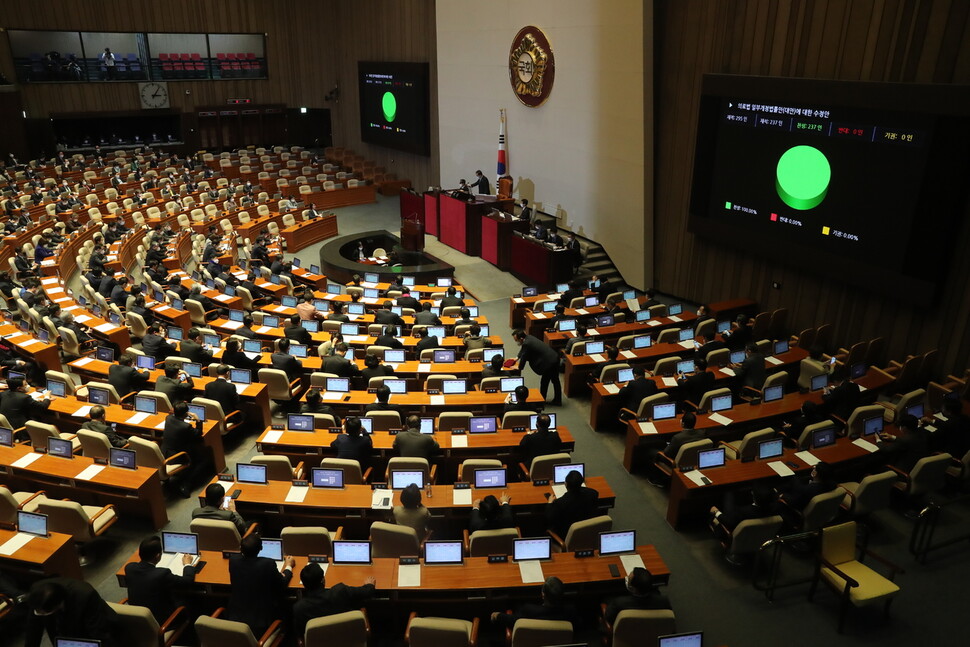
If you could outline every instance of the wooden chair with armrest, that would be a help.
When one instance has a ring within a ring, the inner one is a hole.
[[[236,647],[278,647],[282,644],[285,637],[281,620],[275,620],[258,640],[254,637],[250,628],[245,623],[225,620],[220,617],[225,613],[225,608],[220,607],[210,616],[200,615],[196,620],[194,626],[201,647],[225,647],[229,645]]]

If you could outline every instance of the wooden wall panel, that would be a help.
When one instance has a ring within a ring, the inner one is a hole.
[[[764,309],[787,307],[793,331],[825,323],[834,324],[836,341],[847,344],[880,335],[886,336],[890,358],[939,347],[942,370],[955,371],[970,366],[970,237],[970,226],[963,226],[940,300],[926,310],[909,308],[905,293],[890,299],[810,274],[796,267],[782,266],[692,237],[686,230],[701,79],[703,73],[748,74],[869,81],[970,84],[970,4],[962,0],[759,0],[658,1],[655,35],[658,41],[657,73],[655,235],[656,287],[665,292],[704,302],[740,296],[755,298]],[[771,289],[772,280],[782,283],[782,290]]]

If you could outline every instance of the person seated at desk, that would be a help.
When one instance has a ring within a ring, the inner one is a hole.
[[[164,281],[167,281],[167,290],[175,293],[183,300],[188,299],[192,293],[190,290],[183,285],[178,275],[173,275],[169,278],[166,272]],[[165,271],[163,267],[161,271]]]
[[[515,613],[509,613],[493,612],[490,616],[492,623],[502,628],[511,630],[519,619],[526,619],[573,622],[576,620],[576,611],[572,606],[565,603],[565,590],[562,580],[554,575],[545,579],[541,591],[541,604],[525,603],[521,605]]]
[[[378,411],[397,411],[399,414],[401,411],[400,407],[389,403],[391,392],[389,387],[383,384],[376,389],[376,402],[368,404],[365,408],[365,412]]]
[[[220,265],[218,273],[216,277],[224,282],[228,286],[236,287],[239,283],[238,279],[232,274],[228,265]]]
[[[331,301],[331,313],[326,316],[326,320],[333,321],[338,321],[344,323],[350,322],[349,316],[343,312],[344,306],[342,302],[336,301]]]
[[[692,412],[686,412],[681,418],[681,422],[682,430],[674,435],[662,451],[662,453],[672,461],[676,460],[677,454],[682,446],[688,443],[705,439],[707,436],[705,431],[695,429],[696,421],[696,415]],[[660,452],[654,449],[651,453],[655,463]]]
[[[28,610],[23,647],[40,647],[45,632],[53,646],[59,637],[68,636],[76,639],[99,640],[100,647],[119,647],[125,644],[117,634],[118,615],[89,583],[71,578],[54,577],[35,582],[30,588],[24,601]]]
[[[156,240],[153,240],[148,251],[146,253],[145,259],[148,264],[162,263],[166,259],[167,254],[160,243]]]
[[[397,434],[392,447],[399,456],[406,457],[421,457],[430,461],[433,454],[439,450],[439,445],[432,434],[420,434],[420,417],[416,415],[409,415],[406,421],[405,429]]]
[[[178,492],[184,498],[188,498],[191,494],[188,485],[196,480],[206,468],[208,462],[202,437],[203,423],[197,416],[189,411],[188,404],[183,402],[173,405],[173,411],[165,419],[162,438],[162,452],[166,459],[184,452],[187,456],[177,462],[182,463],[189,462],[191,466],[185,471],[185,475],[178,485]]]
[[[227,503],[225,487],[219,482],[209,483],[204,492],[204,505],[193,509],[191,519],[204,519],[230,521],[234,524],[241,536],[245,534],[249,524],[236,512],[235,500],[230,497]]]
[[[230,368],[227,364],[221,363],[216,368],[217,378],[206,385],[204,391],[205,398],[213,400],[219,403],[225,416],[228,416],[236,412],[241,412],[240,407],[241,399],[235,385],[228,381],[228,377],[230,373]]]
[[[472,198],[472,194],[469,186],[464,178],[461,178],[458,186],[455,190],[451,192],[452,197],[461,200],[466,200]]]
[[[636,412],[643,398],[656,394],[659,390],[654,379],[647,379],[647,371],[643,364],[637,364],[632,367],[634,379],[621,387],[617,395],[621,408],[625,408],[630,410]]]
[[[695,359],[706,359],[711,352],[722,349],[727,347],[725,343],[717,339],[713,333],[701,333],[698,337],[697,347],[695,353]]]
[[[806,401],[802,403],[799,412],[799,416],[789,422],[782,423],[782,433],[792,441],[797,442],[805,428],[809,425],[821,422],[824,417],[820,413],[817,405],[811,401]]]
[[[329,405],[324,403],[322,399],[322,393],[319,388],[312,388],[307,391],[305,402],[300,405],[300,413],[310,413],[329,414],[333,415],[333,408]],[[340,417],[336,417],[338,421]]]
[[[498,499],[493,495],[488,495],[481,499],[476,499],[473,503],[473,507],[470,514],[469,529],[470,534],[480,530],[494,530],[515,527],[515,520],[510,505],[510,497],[504,490]]]
[[[257,339],[257,334],[252,328],[253,323],[254,323],[252,315],[247,313],[243,318],[242,325],[233,332],[233,335],[242,337],[246,339],[255,340]]]
[[[689,374],[682,374],[677,377],[677,381],[681,392],[681,396],[686,410],[693,410],[693,407],[685,403],[690,402],[698,404],[706,392],[714,389],[715,381],[715,374],[707,370],[708,365],[705,358],[697,358],[694,362],[694,371]]]
[[[39,267],[45,259],[54,255],[53,246],[46,237],[42,237],[38,242],[35,248],[34,257],[34,263]]]
[[[254,636],[262,636],[274,621],[283,617],[288,584],[291,578],[295,562],[292,556],[284,556],[282,569],[278,571],[275,563],[271,558],[258,556],[263,547],[260,535],[253,533],[243,538],[240,543],[240,554],[230,558],[229,563],[230,597],[226,607],[225,619],[243,623],[249,626]]]
[[[468,350],[483,348],[487,347],[491,345],[491,340],[487,337],[483,337],[481,334],[482,330],[480,325],[475,323],[470,326],[468,331],[463,335],[462,342],[465,348]]]
[[[463,300],[457,296],[457,290],[453,285],[447,288],[446,296],[441,299],[440,306],[442,309],[447,307],[458,306],[463,306]]]
[[[209,298],[202,293],[202,286],[197,284],[192,287],[189,296],[187,300],[197,301],[205,313],[220,309]]]
[[[16,249],[14,257],[14,262],[17,275],[20,278],[37,275],[33,267],[26,256],[26,252],[22,249]]]
[[[383,325],[403,326],[405,322],[400,316],[392,311],[393,303],[389,300],[385,300],[383,303],[382,308],[374,313],[374,322]]]
[[[432,310],[432,306],[431,302],[424,302],[422,305],[422,309],[415,314],[414,319],[414,325],[441,325],[441,320]]]
[[[653,581],[652,573],[644,567],[635,567],[627,576],[624,582],[629,595],[618,596],[607,600],[603,619],[612,626],[621,611],[628,610],[655,610],[672,609],[671,605],[667,597],[660,593]]]
[[[51,403],[51,397],[48,392],[41,400],[36,400],[26,392],[23,378],[16,377],[7,380],[7,391],[0,393],[0,414],[5,416],[13,429],[19,429],[25,426],[27,420],[40,418],[44,411],[48,409]]]
[[[362,426],[359,418],[355,416],[349,416],[343,421],[344,433],[340,434],[331,442],[330,447],[336,450],[337,458],[355,460],[360,464],[362,470],[366,468],[370,461],[373,448],[372,439],[370,435],[362,433]]]
[[[565,356],[571,356],[575,344],[581,341],[588,341],[592,338],[588,333],[588,326],[584,323],[578,323],[576,327],[575,336],[568,339],[565,346],[564,353]]]
[[[619,360],[619,349],[615,346],[607,346],[606,351],[607,361],[603,364],[599,365],[599,371],[596,376],[596,381],[601,381],[603,375],[608,368],[619,364],[625,364],[626,362]]]
[[[302,364],[299,359],[289,354],[290,340],[287,338],[283,338],[278,341],[278,350],[271,354],[271,358],[272,368],[284,371],[289,382],[299,379],[302,374]],[[324,366],[324,372],[334,372],[328,370]]]
[[[945,398],[943,405],[943,415],[946,420],[932,422],[930,418],[924,419],[924,424],[935,424],[937,429],[930,438],[930,447],[934,450],[948,453],[959,461],[970,449],[970,417],[963,413],[963,406],[960,398]]]
[[[223,363],[235,368],[239,368],[248,369],[255,372],[261,367],[257,359],[251,359],[245,352],[241,351],[241,344],[239,340],[231,338],[226,341],[226,344],[221,359]]]
[[[160,377],[156,380],[155,391],[166,394],[173,405],[181,402],[185,402],[191,399],[194,386],[193,378],[184,371],[179,363],[174,362],[166,362],[164,366],[164,375]]]
[[[396,305],[402,308],[410,308],[416,312],[421,309],[420,301],[412,296],[409,288],[405,287],[401,296],[397,297],[396,301]]]
[[[562,452],[562,441],[557,431],[549,429],[551,422],[549,414],[542,413],[536,417],[536,430],[525,434],[520,441],[518,451],[523,463],[527,466],[531,466],[533,460],[538,456],[556,454]]]
[[[834,468],[826,462],[819,462],[813,467],[810,477],[807,481],[797,477],[791,483],[785,493],[781,494],[779,500],[786,505],[780,506],[779,511],[789,522],[793,521],[793,516],[788,508],[802,512],[814,496],[829,492],[836,488],[837,484],[834,477]]]
[[[775,506],[777,499],[777,493],[770,487],[758,486],[751,491],[751,502],[743,505],[738,505],[735,497],[728,494],[723,511],[715,505],[710,508],[711,517],[709,527],[718,540],[725,543],[729,543],[732,533],[743,520],[761,519],[776,514]]]
[[[374,354],[367,354],[364,359],[365,368],[360,372],[365,384],[369,384],[370,379],[377,377],[385,377],[394,375],[394,371],[393,367],[382,363],[381,358]]]
[[[290,317],[289,322],[283,329],[283,333],[285,338],[304,345],[311,345],[313,341],[311,333],[301,325],[301,315],[295,314]]]
[[[341,377],[353,377],[359,374],[359,370],[356,364],[345,358],[349,348],[346,343],[342,341],[337,343],[333,346],[334,354],[325,358],[322,363],[322,372],[335,374]]]
[[[489,364],[483,367],[482,372],[482,378],[493,377],[504,377],[508,376],[508,372],[504,368],[504,363],[505,359],[503,354],[497,354],[492,357]]]
[[[55,213],[60,214],[69,212],[73,210],[73,206],[69,200],[66,194],[61,194],[59,199],[55,204]]]
[[[858,384],[848,379],[848,371],[846,367],[841,366],[834,369],[832,373],[832,382],[823,389],[821,410],[824,414],[834,416],[845,422],[857,406],[862,404],[862,392]]]
[[[121,276],[116,282],[107,296],[108,300],[120,308],[126,307],[127,303],[129,281],[127,276]]]
[[[557,227],[553,226],[549,229],[546,239],[546,242],[551,245],[557,248],[561,247],[565,244],[563,238],[559,235]]]
[[[89,420],[85,422],[81,425],[80,429],[100,433],[105,435],[112,447],[120,448],[125,447],[128,443],[128,439],[117,433],[111,424],[106,423],[106,411],[103,406],[97,405],[92,407],[89,412]]]
[[[428,526],[431,516],[428,508],[423,505],[421,491],[416,484],[410,483],[400,494],[401,505],[394,506],[392,510],[393,518],[396,524],[409,527],[414,529],[419,540],[424,540],[428,534]]]
[[[356,587],[340,582],[328,589],[325,584],[325,574],[323,569],[318,563],[309,563],[301,571],[301,579],[304,589],[301,597],[293,606],[293,617],[292,628],[295,636],[304,637],[307,623],[314,619],[342,613],[359,609],[375,595],[376,580],[373,576],[366,577],[364,586]]]
[[[766,378],[765,358],[761,353],[756,343],[750,341],[745,348],[745,358],[742,362],[733,365],[735,372],[736,388],[738,392],[747,387],[760,391]]]
[[[203,345],[201,331],[196,327],[191,327],[188,332],[186,339],[180,342],[179,347],[179,356],[189,359],[193,363],[197,363],[207,367],[213,360],[213,353]]]
[[[540,408],[539,403],[528,403],[529,392],[529,388],[523,384],[516,387],[514,391],[507,396],[505,404],[503,408],[503,413],[507,413],[511,411],[526,411],[534,413],[538,412]]]
[[[158,567],[163,554],[161,541],[156,535],[142,541],[139,546],[139,561],[127,563],[124,567],[128,604],[147,608],[161,626],[171,615],[179,605],[176,599],[176,592],[185,589],[194,582],[197,569],[192,563],[194,557],[188,553],[182,556],[182,575],[177,575],[167,568]]]
[[[726,338],[727,342],[728,348],[733,351],[744,349],[752,340],[753,333],[748,316],[744,314],[739,314],[736,318],[734,325],[731,331],[722,334],[722,338]]]
[[[440,341],[436,335],[429,335],[427,328],[419,328],[414,332],[414,336],[419,339],[415,347],[415,353],[419,358],[423,350],[432,349],[440,347]]]
[[[879,435],[879,450],[872,455],[871,461],[877,465],[887,465],[903,472],[909,473],[920,459],[930,455],[929,440],[929,433],[915,416],[905,413],[896,425],[900,433],[895,435],[884,432]]]
[[[12,299],[14,294],[14,290],[18,289],[13,280],[10,276],[9,272],[3,271],[0,274],[0,295],[1,293],[5,299]]]
[[[404,348],[404,343],[394,335],[395,329],[392,325],[383,326],[381,333],[375,340],[375,345],[380,346],[385,346],[392,349],[399,349]]]
[[[541,220],[537,219],[534,223],[534,228],[532,232],[533,237],[538,241],[542,242],[546,241],[548,235],[548,231],[544,223]]]
[[[559,499],[554,494],[550,494],[546,508],[546,514],[547,526],[561,538],[565,538],[571,525],[576,522],[592,518],[598,514],[598,490],[584,486],[584,479],[578,470],[572,470],[565,477],[566,492]]]
[[[454,326],[466,325],[470,325],[477,322],[475,319],[471,318],[470,314],[470,310],[466,307],[462,307],[459,313],[459,317],[455,319]]]
[[[296,306],[297,314],[302,321],[312,321],[322,319],[323,315],[316,307],[313,303],[314,299],[312,292],[308,292],[304,297],[303,301]]]
[[[134,359],[131,354],[125,353],[120,356],[117,363],[110,366],[108,372],[108,381],[115,389],[122,398],[133,392],[141,390],[148,381],[151,375],[149,371],[137,369],[132,366]]]
[[[98,293],[106,298],[109,298],[114,289],[118,285],[118,281],[113,274],[109,273],[102,278],[100,283],[96,288]]]

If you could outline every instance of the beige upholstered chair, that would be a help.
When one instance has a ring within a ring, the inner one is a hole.
[[[409,618],[405,636],[406,643],[411,647],[471,647],[477,643],[477,638],[479,619],[475,618],[471,621],[461,619],[434,617],[418,617],[413,611]]]
[[[474,482],[475,472],[476,469],[494,469],[503,467],[502,462],[498,459],[466,459],[459,465],[458,472],[458,480],[462,482],[469,483]]]
[[[161,626],[147,607],[108,602],[109,607],[117,614],[117,627],[119,635],[124,635],[124,640],[126,647],[170,647],[175,644],[189,624],[189,617],[185,607],[178,607]]]
[[[18,510],[23,510],[27,512],[35,512],[40,502],[46,500],[46,495],[44,491],[32,493],[28,492],[13,492],[5,486],[0,485],[0,522],[7,523],[16,523]]]
[[[113,505],[97,506],[83,506],[77,502],[47,499],[38,503],[37,512],[48,515],[48,527],[50,531],[71,535],[76,543],[85,543],[91,541],[105,533],[118,519]]]
[[[250,459],[250,463],[264,465],[267,467],[266,473],[269,480],[280,481],[290,481],[296,479],[302,479],[304,475],[304,464],[301,460],[295,468],[291,463],[288,457],[275,455],[255,455]]]
[[[136,464],[140,467],[154,468],[158,471],[160,480],[164,483],[175,475],[189,467],[188,456],[185,452],[180,452],[168,458],[164,457],[157,443],[134,435],[129,438],[129,448],[136,452]]]
[[[242,537],[232,521],[211,519],[195,518],[190,521],[190,531],[198,534],[199,550],[228,551],[238,551]],[[246,533],[247,535],[255,529],[255,524],[252,524]]]
[[[512,647],[544,647],[550,645],[559,645],[572,643],[573,632],[572,623],[564,621],[539,620],[520,618],[511,630],[507,630],[508,644]]]
[[[374,431],[387,431],[400,428],[402,425],[400,413],[396,411],[370,411],[363,416],[373,420],[373,427]]]
[[[771,427],[747,433],[738,443],[737,441],[729,442],[721,441],[720,445],[724,447],[726,458],[733,460],[737,459],[746,460],[750,460],[757,456],[759,444],[763,441],[768,440],[776,436],[776,431]]]
[[[858,482],[850,482],[840,483],[839,487],[845,492],[841,505],[842,509],[854,517],[862,517],[889,507],[891,493],[897,478],[896,473],[889,469],[880,473],[868,475]]]
[[[269,627],[261,638],[257,641],[248,625],[244,623],[220,619],[223,609],[219,608],[210,616],[199,616],[195,622],[195,630],[201,647],[277,647],[283,642],[284,636],[281,622],[277,620]]]
[[[420,548],[421,542],[416,532],[413,528],[396,524],[377,521],[371,524],[370,531],[370,538],[374,557],[388,557],[397,558],[405,556],[420,556],[421,552]]]
[[[103,433],[81,429],[78,431],[77,436],[80,443],[83,456],[94,458],[108,458],[110,448],[112,447],[107,436]]]
[[[574,552],[580,550],[593,550],[599,548],[599,533],[611,531],[613,523],[611,518],[607,514],[571,523],[565,538],[560,538],[552,530],[546,531],[552,536],[554,548],[562,552]]]
[[[351,459],[343,459],[329,457],[322,459],[320,466],[326,468],[333,469],[338,468],[343,470],[344,474],[344,485],[357,484],[363,484],[369,481],[372,468],[368,467],[366,471],[362,472],[361,465],[357,460]]]
[[[703,439],[686,443],[679,448],[676,456],[670,457],[661,452],[657,455],[658,459],[656,463],[657,468],[668,476],[672,476],[674,469],[682,469],[685,467],[694,467],[697,463],[697,455],[699,451],[713,447],[713,442],[709,439]]]
[[[732,564],[741,564],[744,558],[754,555],[763,544],[776,536],[783,524],[783,518],[779,515],[773,515],[768,517],[742,520],[728,535],[726,539],[721,540],[722,545],[725,549],[725,557]]]
[[[527,468],[520,462],[520,468],[527,479],[533,481],[547,479],[552,479],[555,465],[570,463],[572,457],[567,453],[559,453],[537,456],[532,460],[531,465]]]
[[[616,617],[612,626],[607,625],[607,632],[612,634],[612,647],[638,647],[657,644],[660,636],[668,635],[676,633],[676,626],[674,612],[668,609],[660,610],[651,610],[629,609],[620,612]]]
[[[294,526],[282,528],[281,537],[284,554],[300,556],[317,555],[332,555],[332,541],[341,539],[343,527],[338,527],[336,531],[330,532],[326,527],[312,526]]]
[[[427,459],[420,457],[391,457],[388,461],[386,476],[389,478],[391,471],[423,471],[425,484],[429,482],[434,483],[436,476],[436,466],[430,465]]]
[[[492,530],[479,530],[469,534],[466,528],[464,532],[464,545],[466,553],[471,557],[479,557],[497,554],[512,555],[514,540],[520,537],[520,532],[518,528],[503,528]]]
[[[60,433],[54,425],[28,420],[25,425],[26,430],[29,436],[32,448],[42,448],[46,450],[47,446],[47,439],[50,437],[59,438],[71,441],[73,450],[76,452],[80,447],[80,441],[75,434],[65,433]]]
[[[349,647],[367,647],[370,630],[368,619],[363,609],[350,611],[314,619],[307,623],[303,643],[304,647],[328,647],[332,646]]]

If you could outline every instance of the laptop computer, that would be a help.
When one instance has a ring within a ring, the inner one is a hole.
[[[264,485],[268,483],[267,469],[266,465],[242,463],[236,463],[236,481],[240,483],[255,484],[259,484]]]
[[[558,497],[562,496],[566,493],[565,481],[568,474],[573,471],[577,471],[585,478],[585,463],[571,463],[567,464],[554,465],[553,470],[552,489],[554,494]]]
[[[658,647],[703,647],[703,632],[695,632],[693,633],[687,633],[663,636],[660,636],[658,640]]]
[[[461,541],[425,541],[425,552],[424,565],[461,565],[463,562],[463,547]]]
[[[391,470],[390,475],[390,483],[391,489],[398,490],[403,489],[412,484],[416,484],[419,489],[424,489],[425,485],[424,480],[424,472],[419,470]]]
[[[470,419],[468,432],[473,434],[484,433],[496,433],[498,424],[495,416],[485,416],[479,417],[475,416]]]
[[[702,450],[698,452],[698,469],[706,469],[710,468],[721,467],[725,465],[725,452],[724,448],[715,448],[717,449]]]
[[[278,570],[283,568],[283,549],[281,539],[272,539],[262,538],[262,548],[257,557],[265,557],[273,560],[276,564]]]
[[[493,468],[475,469],[475,488],[502,488],[506,487],[506,470],[503,466],[502,468]]]
[[[109,449],[108,464],[112,466],[134,470],[137,469],[136,454],[135,450],[111,447]]]
[[[182,558],[185,554],[193,556],[193,564],[199,560],[198,536],[196,533],[162,532],[161,536],[163,556],[158,566],[162,568],[167,568],[177,575],[181,576],[183,571]]]
[[[551,559],[551,537],[538,537],[536,538],[522,538],[513,540],[513,561],[543,560],[547,560]]]
[[[287,414],[287,430],[292,431],[312,432],[314,429],[315,420],[312,414]]]
[[[759,460],[763,460],[780,457],[784,453],[783,439],[778,438],[761,441],[758,445],[758,453],[757,457]]]
[[[539,414],[530,415],[529,429],[533,431],[537,429],[536,422]],[[548,413],[550,421],[549,429],[552,430],[556,429],[556,413]]]
[[[622,530],[618,531],[599,532],[599,556],[634,553],[636,546],[636,530]]]
[[[40,537],[49,537],[48,526],[48,518],[46,514],[28,512],[23,510],[17,510],[17,528],[18,532]]]
[[[333,558],[333,564],[369,564],[372,562],[371,551],[371,543],[368,541],[351,541],[337,540],[332,542]]]
[[[342,468],[322,468],[318,467],[311,469],[311,486],[316,487],[334,489],[342,489],[344,486],[344,473]]]

